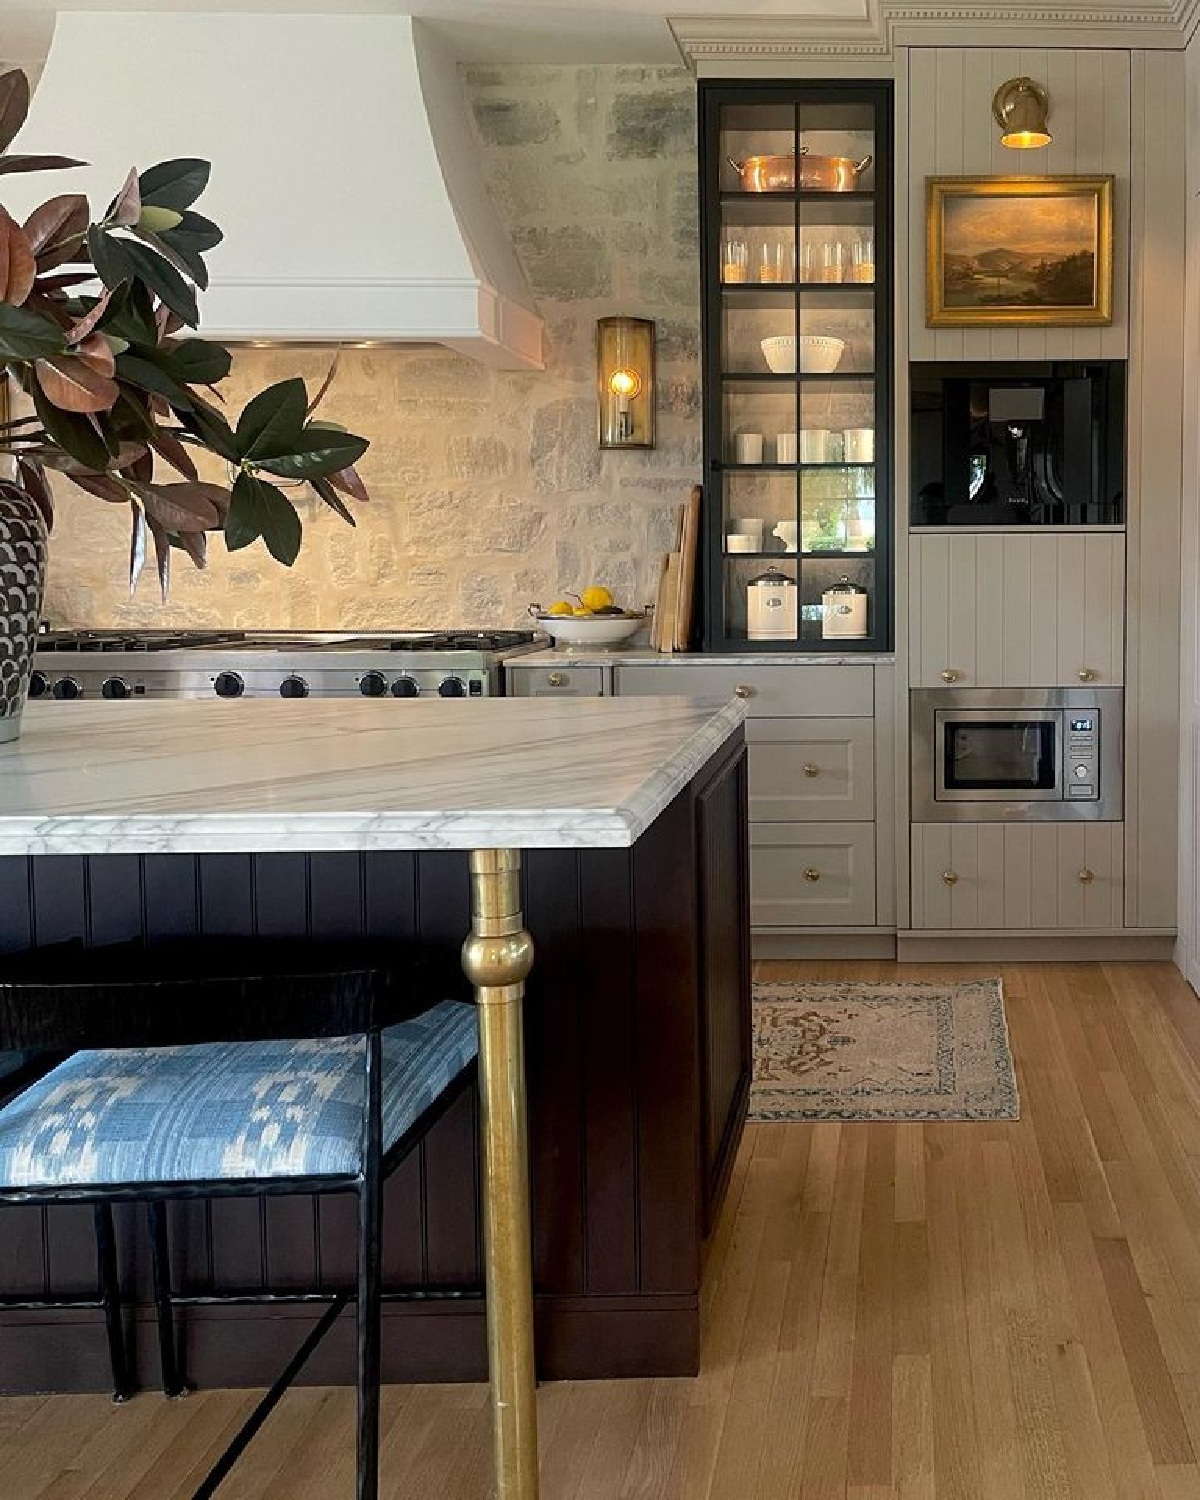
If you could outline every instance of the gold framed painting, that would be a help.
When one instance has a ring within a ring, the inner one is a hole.
[[[982,177],[960,176],[927,178],[926,316],[929,327],[1106,325],[1112,323],[1113,249],[1113,177],[1105,176]]]

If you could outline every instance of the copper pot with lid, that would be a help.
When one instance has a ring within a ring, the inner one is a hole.
[[[855,190],[860,176],[870,167],[873,158],[869,154],[861,159],[839,156],[811,155],[806,147],[801,147],[799,158],[799,187],[804,190],[831,191],[841,192]],[[797,186],[797,156],[793,154],[749,156],[740,161],[732,157],[726,158],[739,176],[740,190],[757,193],[794,191]]]

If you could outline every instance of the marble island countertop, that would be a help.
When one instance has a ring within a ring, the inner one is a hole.
[[[743,703],[647,697],[631,699],[433,701],[257,700],[222,703],[189,700],[29,706],[20,740],[0,747],[0,855],[343,850],[596,847],[630,847],[744,719]]]

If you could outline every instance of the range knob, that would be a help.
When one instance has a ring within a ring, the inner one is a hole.
[[[244,681],[238,673],[231,671],[224,671],[217,674],[214,680],[214,690],[217,696],[223,698],[236,698],[243,695],[245,688]]]
[[[31,674],[29,688],[29,698],[34,699],[42,698],[46,693],[48,688],[48,680],[43,672],[35,670]]]
[[[404,676],[397,678],[392,684],[391,689],[392,695],[399,698],[413,698],[419,695],[420,689],[416,681],[410,677]]]
[[[110,677],[103,682],[101,689],[101,694],[104,699],[125,699],[131,696],[131,688],[125,680],[119,677]]]
[[[286,699],[303,698],[309,696],[309,685],[302,677],[293,674],[283,679],[280,684],[278,690],[281,697]]]
[[[462,680],[456,677],[446,677],[440,684],[438,690],[440,696],[447,698],[454,698],[464,696],[466,692],[465,686]]]
[[[64,700],[72,700],[80,698],[83,692],[81,684],[75,678],[65,677],[55,682],[52,689],[52,695],[55,699]]]
[[[359,681],[359,690],[362,695],[368,697],[375,697],[384,696],[387,691],[387,682],[385,677],[381,672],[371,671],[364,674]]]

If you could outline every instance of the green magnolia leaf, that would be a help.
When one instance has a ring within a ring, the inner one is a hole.
[[[106,287],[116,290],[122,282],[131,282],[136,274],[136,269],[129,256],[126,242],[106,233],[99,225],[92,225],[87,232],[87,246],[97,274]]]
[[[311,425],[299,435],[290,452],[277,456],[254,459],[262,468],[281,477],[305,479],[330,476],[352,466],[369,447],[367,440],[332,428]]]
[[[166,306],[180,317],[190,326],[195,327],[200,319],[194,290],[177,270],[155,252],[136,240],[121,241],[122,250],[132,264],[134,272],[152,292],[156,294]]]
[[[114,291],[104,315],[97,326],[105,335],[143,348],[156,349],[158,345],[158,333],[155,321],[153,299],[143,284],[130,280],[123,283]]]
[[[197,338],[162,346],[152,357],[155,363],[174,378],[184,384],[212,385],[226,378],[232,368],[232,357],[228,350],[218,343]]]
[[[272,556],[285,565],[291,566],[298,554],[302,538],[302,526],[299,516],[287,498],[274,486],[247,474],[241,474],[234,484],[230,508],[225,523],[225,537],[228,550],[235,551],[244,548],[261,536]]]
[[[303,379],[293,378],[271,385],[246,405],[238,422],[236,432],[240,455],[256,462],[293,451],[303,432],[307,407],[307,394]]]
[[[241,455],[237,439],[233,430],[220,412],[193,392],[190,409],[176,412],[185,431],[192,434],[194,440],[231,463],[236,464],[240,461]]]
[[[163,397],[177,410],[186,411],[192,407],[192,398],[187,389],[156,360],[133,353],[123,353],[116,358],[116,373],[118,380]]]
[[[309,482],[319,497],[345,521],[353,527],[357,524],[354,516],[328,479],[314,476]]]
[[[154,234],[159,234],[163,231],[178,227],[183,222],[183,214],[177,210],[151,205],[143,205],[138,221],[138,227]]]
[[[202,290],[208,287],[208,271],[201,256],[191,251],[172,248],[158,235],[137,225],[130,232],[184,276],[188,277]]]
[[[177,249],[187,249],[198,254],[216,248],[224,238],[222,230],[212,221],[192,211],[187,211],[183,215],[177,228],[156,231],[166,243]]]
[[[31,393],[37,414],[47,435],[64,451],[88,470],[104,471],[113,457],[102,435],[86,415],[61,410],[48,400],[39,386],[35,385]]]
[[[144,172],[139,176],[139,188],[142,205],[171,209],[181,212],[189,208],[205,189],[209,180],[210,164],[201,159],[183,158],[160,163]]]
[[[62,352],[66,347],[66,337],[64,331],[50,319],[27,308],[0,303],[0,363],[8,361],[24,361],[47,357]]]

